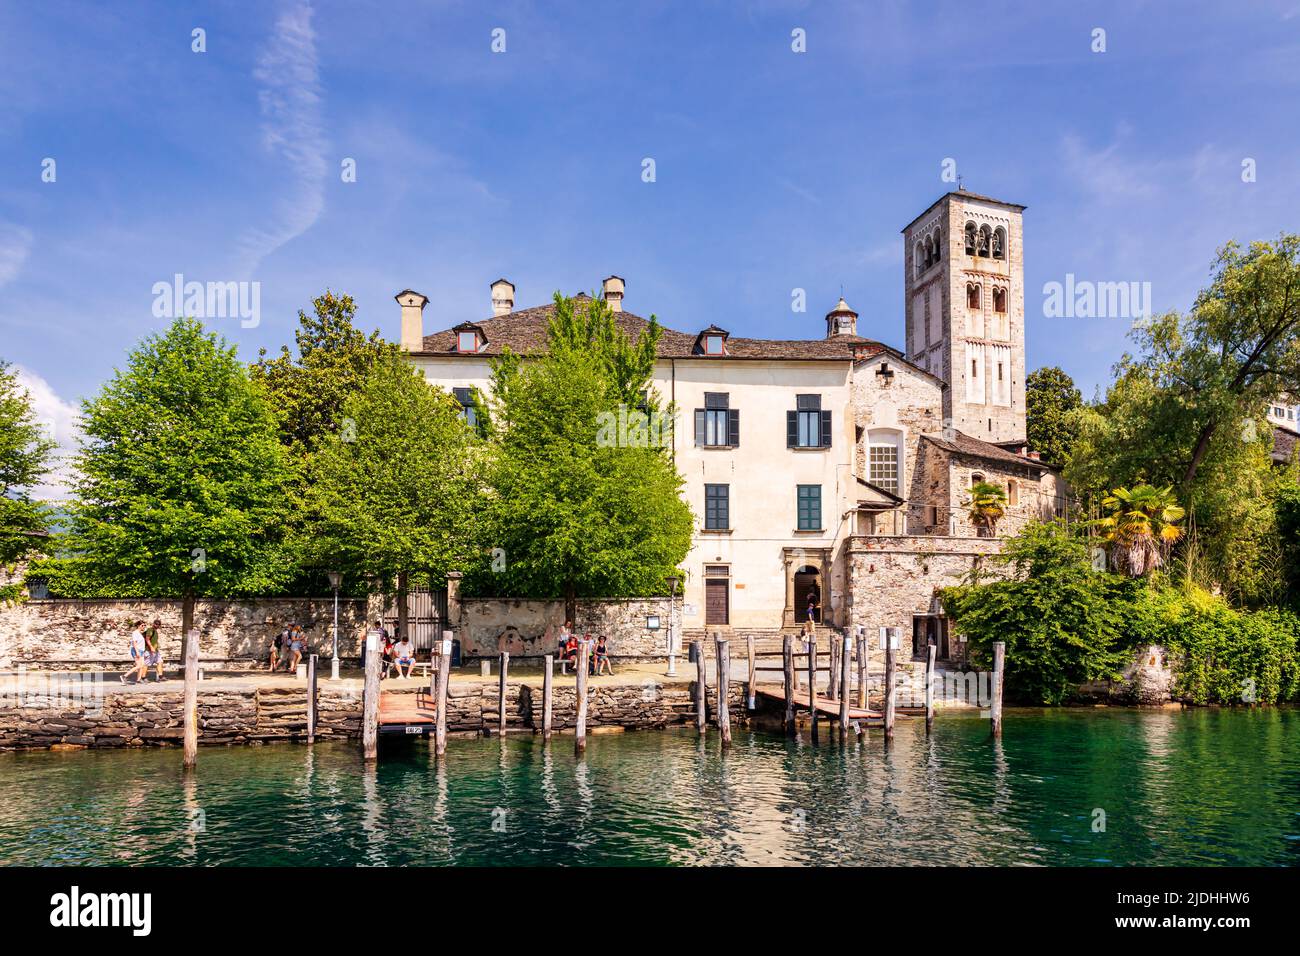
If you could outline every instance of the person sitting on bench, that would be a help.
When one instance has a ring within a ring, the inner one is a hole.
[[[415,662],[415,648],[408,638],[404,636],[394,647],[393,652],[396,660],[397,677],[411,678]],[[403,667],[407,668],[404,676]]]
[[[594,673],[597,677],[603,672],[613,676],[612,666],[609,659],[607,643],[607,637],[602,634],[599,638],[595,650],[595,668]]]
[[[576,635],[570,632],[563,646],[562,662],[563,664],[562,673],[567,673],[567,668],[572,665],[576,669],[578,657],[579,643]]]

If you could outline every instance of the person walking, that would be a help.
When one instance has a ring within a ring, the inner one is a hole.
[[[123,684],[128,682],[127,678],[135,676],[131,683],[139,683],[147,674],[148,663],[147,648],[147,643],[143,630],[143,621],[135,621],[133,627],[133,631],[129,639],[129,649],[133,666],[119,677]]]
[[[163,678],[163,670],[160,637],[161,620],[156,618],[145,634],[148,656],[145,671],[147,677],[147,667],[152,664],[155,668],[155,675],[154,682],[161,682]]]

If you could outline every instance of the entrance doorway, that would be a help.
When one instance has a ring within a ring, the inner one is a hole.
[[[813,620],[818,623],[822,622],[822,606],[820,580],[820,573],[814,566],[804,566],[795,571],[793,578],[794,606],[797,623],[804,623],[808,618],[808,609],[810,596],[813,602]]]
[[[705,625],[729,625],[729,568],[724,565],[710,565],[705,567]]]
[[[936,660],[949,660],[948,619],[938,615],[913,616],[913,659],[924,661],[927,657],[927,646],[933,643],[936,647]]]

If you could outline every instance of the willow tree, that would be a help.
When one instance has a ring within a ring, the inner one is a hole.
[[[491,407],[495,445],[485,529],[490,548],[467,583],[478,592],[537,598],[565,598],[567,616],[574,617],[577,598],[642,596],[664,594],[666,576],[674,574],[690,547],[694,518],[680,496],[683,482],[670,457],[670,411],[662,408],[651,382],[660,327],[652,320],[634,340],[621,330],[602,299],[567,299],[557,294],[545,353],[521,360],[511,357],[497,364]]]
[[[182,598],[182,635],[188,640],[197,596],[220,597],[260,593],[278,587],[289,575],[281,543],[289,470],[277,433],[277,420],[263,391],[236,356],[236,350],[192,319],[180,318],[164,332],[147,337],[95,397],[83,403],[82,446],[77,457],[69,541],[82,577],[99,593]]]
[[[405,597],[412,572],[438,580],[470,559],[476,537],[485,448],[461,415],[461,406],[452,395],[431,385],[397,353],[379,355],[357,392],[345,400],[339,411],[349,426],[327,434],[317,443],[309,468],[304,499],[306,531],[302,546],[315,561],[370,581],[397,586],[401,632],[407,634]]]

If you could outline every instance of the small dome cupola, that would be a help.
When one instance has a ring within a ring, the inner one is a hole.
[[[830,339],[841,335],[856,336],[858,314],[850,308],[842,295],[835,307],[826,315],[827,331],[826,337]]]

